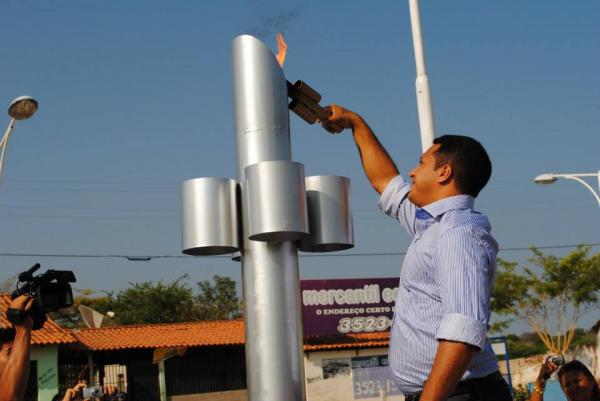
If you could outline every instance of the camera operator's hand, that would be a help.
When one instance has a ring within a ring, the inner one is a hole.
[[[17,322],[13,322],[13,327],[14,325],[16,331],[23,329],[31,331],[33,326],[33,319],[30,313],[33,307],[34,299],[28,295],[21,295],[10,302],[9,308],[17,310],[23,312],[23,318]]]
[[[7,401],[22,400],[26,390],[30,364],[31,333],[33,325],[33,320],[30,314],[33,304],[33,299],[25,294],[12,300],[6,312],[13,311],[17,319],[11,320],[15,330],[14,340],[8,342],[2,343],[0,350],[3,354],[3,358],[6,362],[0,371],[0,401]]]

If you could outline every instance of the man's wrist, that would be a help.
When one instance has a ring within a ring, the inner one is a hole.
[[[15,326],[15,341],[20,341],[24,340],[26,341],[30,340],[31,336],[31,331],[32,331],[30,327],[22,326]]]
[[[367,125],[365,121],[359,114],[352,112],[352,113],[348,119],[351,123],[353,131],[354,130],[361,126],[365,126]]]

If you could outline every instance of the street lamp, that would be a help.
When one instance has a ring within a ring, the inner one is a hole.
[[[1,153],[0,154],[0,177],[1,179],[5,154],[8,142],[13,131],[15,122],[18,120],[25,120],[31,117],[38,109],[38,102],[30,96],[20,96],[13,100],[8,107],[8,113],[11,118],[10,122],[0,142]]]
[[[555,174],[549,173],[538,175],[534,180],[535,183],[540,184],[552,184],[560,178],[572,179],[579,182],[591,191],[600,206],[600,171],[597,173],[573,174]],[[599,190],[596,192],[589,183],[582,179],[581,177],[597,177]]]

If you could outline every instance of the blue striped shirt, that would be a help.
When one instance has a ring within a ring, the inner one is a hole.
[[[490,293],[495,274],[495,263],[498,247],[490,232],[492,227],[485,216],[473,210],[474,198],[468,195],[459,195],[446,198],[430,204],[421,209],[408,200],[410,186],[401,176],[397,176],[388,184],[379,201],[379,207],[388,215],[398,220],[413,237],[402,266],[389,347],[389,365],[403,394],[414,394],[422,390],[431,370],[438,347],[438,340],[447,340],[471,344],[481,349],[473,358],[462,379],[482,377],[498,370],[498,365],[490,344],[486,337],[490,315]]]

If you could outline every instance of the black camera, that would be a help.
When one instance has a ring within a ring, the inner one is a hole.
[[[37,263],[29,269],[19,274],[18,279],[17,288],[11,295],[11,299],[14,299],[21,295],[30,295],[34,300],[34,305],[30,313],[33,319],[33,330],[41,329],[46,320],[46,313],[53,312],[73,305],[73,298],[72,289],[70,284],[77,281],[72,271],[56,270],[51,269],[37,276],[32,275],[40,268],[40,264]],[[19,323],[24,317],[19,310],[9,308],[7,311],[7,319],[13,323]]]

